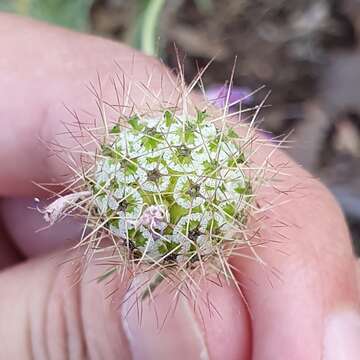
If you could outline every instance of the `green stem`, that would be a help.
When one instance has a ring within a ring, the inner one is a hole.
[[[149,55],[153,56],[157,56],[156,45],[156,32],[160,14],[163,7],[165,3],[165,0],[151,0],[148,5],[144,13],[143,23],[141,35],[141,47],[142,51]]]

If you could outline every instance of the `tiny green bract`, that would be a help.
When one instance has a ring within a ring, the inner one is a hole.
[[[253,196],[244,153],[238,137],[233,129],[219,131],[205,111],[197,111],[192,115],[178,115],[166,109],[156,117],[132,115],[126,123],[114,125],[97,158],[94,173],[88,184],[91,190],[95,208],[98,215],[105,220],[105,228],[127,248],[133,261],[172,265],[193,266],[195,262],[210,256],[216,255],[220,247],[226,247],[232,239],[227,235],[244,226],[247,219],[247,210]]]

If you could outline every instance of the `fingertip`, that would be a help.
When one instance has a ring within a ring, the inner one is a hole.
[[[208,360],[212,359],[243,360],[250,359],[250,326],[247,310],[237,289],[227,284],[219,284],[218,279],[209,281],[204,280],[201,285],[192,291],[182,290],[170,292],[165,284],[156,290],[152,297],[144,300],[139,304],[137,299],[133,299],[134,296],[129,296],[123,305],[122,316],[125,332],[128,338],[133,359],[195,359]],[[138,288],[144,281],[142,277],[138,278],[133,283],[132,287]],[[129,293],[134,294],[134,290],[130,288]]]
[[[305,359],[318,359],[322,357],[325,318],[344,307],[354,307],[359,302],[355,286],[354,257],[351,250],[350,241],[343,217],[332,199],[323,187],[313,180],[305,196],[293,196],[291,202],[285,202],[276,207],[268,218],[263,216],[259,234],[263,245],[255,249],[263,264],[255,259],[250,260],[244,257],[234,257],[232,265],[238,270],[235,274],[240,282],[245,285],[245,295],[252,313],[253,358],[261,360],[278,358]]]
[[[212,282],[208,282],[205,289],[206,297],[207,301],[203,301],[200,307],[202,323],[205,329],[207,343],[211,359],[224,359],[233,360],[241,359],[245,360],[251,358],[251,330],[250,319],[248,309],[238,289],[233,285],[227,285],[224,280],[224,284],[217,284]]]

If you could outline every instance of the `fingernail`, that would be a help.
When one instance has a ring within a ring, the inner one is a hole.
[[[121,312],[123,327],[128,340],[129,345],[133,360],[191,359],[208,360],[209,358],[207,349],[203,334],[193,311],[185,296],[181,295],[178,300],[174,300],[174,294],[164,292],[154,299],[148,299],[142,300],[131,297],[124,302]]]
[[[355,311],[346,311],[329,316],[325,323],[324,350],[324,360],[355,360],[360,359],[360,314]]]

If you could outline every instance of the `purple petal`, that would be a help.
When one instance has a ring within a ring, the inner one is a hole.
[[[229,97],[228,104],[230,108],[230,111],[236,111],[236,108],[240,102],[241,103],[247,105],[251,104],[253,100],[253,96],[251,95],[251,91],[249,88],[236,86],[232,86],[230,92]],[[217,84],[218,85],[213,85],[209,87],[206,91],[206,95],[208,100],[213,104],[218,107],[222,108],[226,106],[226,102],[228,94],[229,88],[227,85],[223,85]]]

